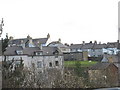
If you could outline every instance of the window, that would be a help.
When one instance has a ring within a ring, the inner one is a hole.
[[[55,61],[55,65],[58,66],[59,66],[59,62],[57,61]]]
[[[36,52],[36,55],[42,55],[42,52]]]
[[[52,67],[52,63],[50,61],[49,66],[50,67]]]
[[[22,50],[18,50],[20,51],[16,51],[18,55],[19,55],[23,54]]]
[[[55,58],[58,58],[58,55],[55,55]]]
[[[37,64],[37,68],[42,68],[42,61],[38,61]]]

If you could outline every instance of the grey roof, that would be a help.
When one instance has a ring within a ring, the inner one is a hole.
[[[5,50],[4,55],[17,55],[16,50],[22,50],[24,49],[20,46],[15,46],[11,47],[7,47],[6,52]]]
[[[86,44],[82,46],[81,49],[93,49],[94,45],[94,43],[84,43]]]
[[[109,67],[109,65],[113,65],[112,64],[115,66],[117,66],[112,63],[98,63],[94,65],[90,67],[89,66],[89,70],[103,70]]]
[[[29,40],[26,38],[22,38],[20,39],[14,39],[9,41],[9,45],[14,45],[12,44],[19,45],[20,45],[22,40],[24,42],[22,43],[27,43]],[[45,44],[47,42],[48,38],[39,38],[37,39],[32,39],[34,45],[37,45],[38,42],[42,44]]]
[[[27,55],[34,55],[34,52],[40,50],[40,48],[38,47],[28,47],[23,49],[23,53]]]
[[[7,47],[7,49],[4,53],[4,55],[17,55],[16,51],[21,50],[23,51],[23,55],[33,55],[36,53],[34,52],[39,52],[39,51],[43,52],[43,55],[53,55],[55,51],[56,53],[56,51],[60,54],[62,54],[58,48],[56,47],[48,47],[46,46],[42,47],[42,51],[39,47],[30,47],[22,48],[22,46],[13,46],[11,47]]]
[[[118,42],[108,42],[106,48],[118,48]]]
[[[69,47],[65,45],[58,41],[55,41],[48,44],[49,47],[58,47],[62,48],[62,47],[66,48],[70,48]]]
[[[94,49],[99,49],[106,48],[106,44],[95,44],[94,47]]]
[[[70,46],[70,49],[82,49],[80,48],[84,45],[82,44],[74,44]]]
[[[55,44],[59,44],[61,42],[57,41],[54,41],[50,43],[49,42],[48,46],[52,44],[54,45]]]
[[[39,43],[44,44],[47,42],[48,38],[39,38],[37,39],[33,39],[33,43],[36,44],[39,42]]]
[[[61,53],[58,49],[57,47],[46,47],[48,46],[42,48],[43,54],[44,55],[53,55],[53,54],[56,50],[60,52],[58,53],[61,54]]]
[[[16,45],[20,45],[22,40],[25,44],[27,42],[27,38],[22,38],[20,39],[14,39],[9,41],[9,45],[16,44]]]

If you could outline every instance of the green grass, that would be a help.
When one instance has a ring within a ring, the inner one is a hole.
[[[75,67],[76,65],[76,63],[80,63],[81,65],[81,67],[88,67],[93,65],[97,63],[97,61],[90,61],[92,62],[86,61],[64,61],[64,66],[67,67]]]

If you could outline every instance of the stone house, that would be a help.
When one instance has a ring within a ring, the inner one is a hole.
[[[118,86],[118,68],[115,64],[111,63],[98,63],[89,68],[88,72],[89,76],[89,79],[90,83],[98,87],[109,87]]]
[[[43,72],[46,68],[47,69],[55,68],[61,70],[59,69],[63,69],[63,56],[59,54],[59,52],[56,53],[56,51],[57,49],[53,47],[44,47],[41,51],[41,48],[37,47],[30,47],[24,48],[21,46],[15,46],[11,47],[7,47],[7,49],[4,53],[3,60],[10,61],[14,61],[19,63],[20,60],[23,60],[24,66],[25,67],[29,69],[33,69],[32,68],[34,64],[34,67],[38,72],[39,70]]]

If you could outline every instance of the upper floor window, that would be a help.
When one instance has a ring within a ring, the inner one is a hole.
[[[52,67],[52,63],[50,61],[49,66],[50,67]]]
[[[40,52],[36,52],[36,55],[42,55],[44,53]]]
[[[24,54],[23,53],[23,51],[21,50],[17,50],[19,51],[16,51],[18,55]]]
[[[38,61],[37,64],[37,68],[42,68],[42,61]]]
[[[55,58],[58,58],[58,55],[55,55]]]
[[[59,66],[59,62],[57,61],[55,61],[55,65],[58,66]]]

